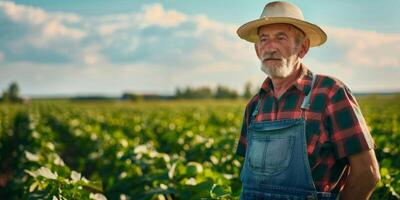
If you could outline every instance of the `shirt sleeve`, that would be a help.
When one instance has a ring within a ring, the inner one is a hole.
[[[236,154],[242,157],[245,157],[247,145],[247,129],[249,125],[250,114],[255,108],[255,102],[256,104],[258,100],[258,96],[254,96],[249,102],[246,107],[244,114],[243,119],[240,136],[237,147],[236,152]]]
[[[342,85],[332,90],[332,91],[329,95],[329,100],[326,107],[326,115],[324,119],[324,124],[329,134],[334,145],[334,152],[337,159],[339,159],[374,148],[374,142],[356,99],[345,85]]]
[[[242,124],[240,136],[237,147],[236,152],[236,154],[242,157],[245,157],[247,144],[247,118],[246,120],[247,106],[246,109],[245,113],[243,117],[243,121]]]

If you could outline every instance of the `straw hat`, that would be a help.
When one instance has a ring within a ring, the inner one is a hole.
[[[237,31],[239,37],[250,42],[255,43],[258,41],[258,33],[257,35],[258,28],[264,25],[280,23],[284,23],[293,25],[300,29],[307,35],[310,40],[310,46],[313,47],[322,45],[327,39],[326,33],[318,26],[314,24],[305,21],[301,10],[296,6],[290,3],[277,1],[269,3],[265,6],[263,11],[259,19],[251,21],[241,26]]]

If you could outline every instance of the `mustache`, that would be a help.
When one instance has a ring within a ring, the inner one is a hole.
[[[263,61],[271,59],[282,59],[282,56],[275,52],[271,52],[273,53],[265,53],[261,56],[261,60]]]

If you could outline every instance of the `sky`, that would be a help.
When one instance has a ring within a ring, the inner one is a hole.
[[[266,76],[260,69],[260,65],[252,44],[240,39],[236,34],[237,28],[247,22],[259,18],[266,1],[253,0],[249,1],[174,0],[168,1],[129,1],[71,0],[67,1],[55,0],[7,1],[0,0],[0,91],[5,90],[13,80],[18,83],[22,96],[46,96],[103,95],[118,96],[125,92],[172,95],[177,88],[224,85],[241,92],[246,82],[251,82],[254,87],[259,87]],[[345,83],[354,92],[389,92],[400,91],[400,22],[400,0],[368,1],[347,0],[325,1],[310,0],[306,1],[295,0],[289,1],[300,7],[306,20],[319,26],[328,34],[328,40],[323,46],[311,48],[302,62],[314,72],[336,77]]]

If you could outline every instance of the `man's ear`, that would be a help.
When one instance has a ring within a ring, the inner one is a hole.
[[[260,58],[260,52],[258,50],[258,44],[256,43],[255,42],[254,46],[256,53],[257,56],[260,60],[261,56]]]
[[[310,47],[310,40],[307,38],[303,40],[300,47],[300,50],[298,54],[299,57],[302,58],[306,55]]]

